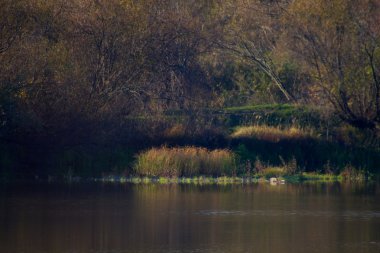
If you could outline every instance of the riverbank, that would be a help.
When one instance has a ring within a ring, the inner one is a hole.
[[[52,179],[66,182],[68,178],[102,178],[106,175],[117,175],[128,178],[136,176],[143,177],[197,177],[201,175],[208,177],[237,177],[246,178],[256,174],[260,177],[276,177],[291,176],[302,173],[310,173],[311,177],[330,177],[318,175],[331,175],[338,176],[343,173],[348,177],[365,177],[369,174],[375,174],[379,171],[380,151],[376,146],[366,145],[366,138],[353,130],[331,125],[326,129],[315,123],[314,114],[307,110],[293,106],[265,106],[267,107],[227,108],[225,113],[213,115],[214,119],[219,127],[206,128],[196,134],[186,129],[180,114],[176,123],[172,122],[154,136],[138,136],[132,141],[85,143],[76,146],[42,145],[25,146],[17,143],[0,143],[0,181],[29,181],[34,179],[48,181]]]
[[[268,183],[274,185],[280,184],[291,183],[301,183],[306,181],[323,182],[341,182],[344,180],[339,176],[328,176],[326,177],[321,175],[319,178],[313,177],[305,177],[301,175],[286,177],[274,178],[268,178],[256,176],[252,177],[208,177],[204,176],[194,177],[181,177],[177,178],[161,177],[115,177],[112,176],[104,178],[99,179],[95,179],[96,182],[111,183],[122,183],[145,184],[187,184],[202,185],[215,184],[219,185],[238,184],[245,184]]]
[[[207,176],[181,177],[164,177],[130,176],[130,177],[110,175],[102,178],[95,178],[84,180],[78,177],[71,178],[66,180],[66,183],[72,183],[85,181],[89,182],[116,183],[149,184],[190,184],[201,185],[216,184],[220,185],[237,184],[249,184],[266,183],[276,185],[289,183],[294,184],[306,182],[327,183],[339,182],[354,183],[359,183],[372,182],[376,180],[375,175],[371,174],[354,177],[348,177],[343,173],[338,175],[313,173],[299,173],[301,174],[290,175],[286,175],[279,177],[273,177],[258,175],[248,176],[238,176],[234,177],[226,176],[213,177]],[[53,183],[55,179],[51,179]]]

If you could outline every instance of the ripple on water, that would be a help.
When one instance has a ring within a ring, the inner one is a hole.
[[[195,213],[199,215],[210,216],[238,216],[247,215],[248,213],[244,211],[228,210],[202,210]]]
[[[326,211],[304,210],[252,210],[248,211],[234,210],[201,210],[196,212],[197,215],[210,216],[267,216],[271,217],[280,216],[289,216],[312,217],[339,218],[350,220],[354,220],[361,219],[359,220],[380,219],[380,211],[357,211],[349,210],[340,212],[336,211]]]

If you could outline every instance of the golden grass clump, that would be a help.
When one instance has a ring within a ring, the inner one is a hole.
[[[234,132],[231,135],[232,138],[253,138],[273,142],[278,142],[282,140],[293,139],[299,139],[314,138],[312,131],[307,131],[303,129],[293,126],[289,128],[281,129],[283,128],[264,125],[256,125],[254,126],[243,126],[236,128]]]
[[[280,167],[266,167],[260,174],[259,172],[259,176],[262,176],[267,178],[274,177],[281,177],[285,175],[286,175],[286,170],[284,168]]]
[[[233,171],[235,171],[236,166],[235,161],[235,155],[230,150],[224,149],[209,150],[205,148],[195,147],[181,147],[175,148],[161,147],[159,148],[153,148],[143,152],[138,155],[134,168],[136,173],[140,175],[149,176],[177,177],[182,176],[207,175],[212,175],[216,176],[223,175],[231,175]]]

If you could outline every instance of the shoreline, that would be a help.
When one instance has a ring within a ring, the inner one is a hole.
[[[89,181],[107,183],[121,183],[144,184],[192,184],[199,185],[214,184],[218,185],[237,184],[249,184],[266,183],[274,185],[287,184],[294,184],[308,182],[333,183],[336,182],[342,183],[343,182],[371,182],[376,181],[374,176],[372,175],[367,178],[349,179],[345,178],[341,175],[319,174],[313,173],[302,173],[302,174],[274,177],[267,177],[256,175],[250,177],[244,176],[238,176],[234,177],[224,176],[215,177],[209,176],[179,177],[158,177],[136,176],[125,177],[121,176],[111,176],[100,178],[95,178]],[[74,179],[70,182],[81,182],[81,179],[77,180]]]

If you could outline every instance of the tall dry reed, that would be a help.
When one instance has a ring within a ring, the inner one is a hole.
[[[162,147],[158,148],[153,148],[143,152],[138,155],[134,168],[136,173],[140,175],[149,176],[180,177],[178,176],[212,175],[217,176],[222,175],[232,175],[236,168],[235,159],[235,155],[230,150],[224,149],[209,150],[205,148],[195,147],[181,147],[175,148]]]

